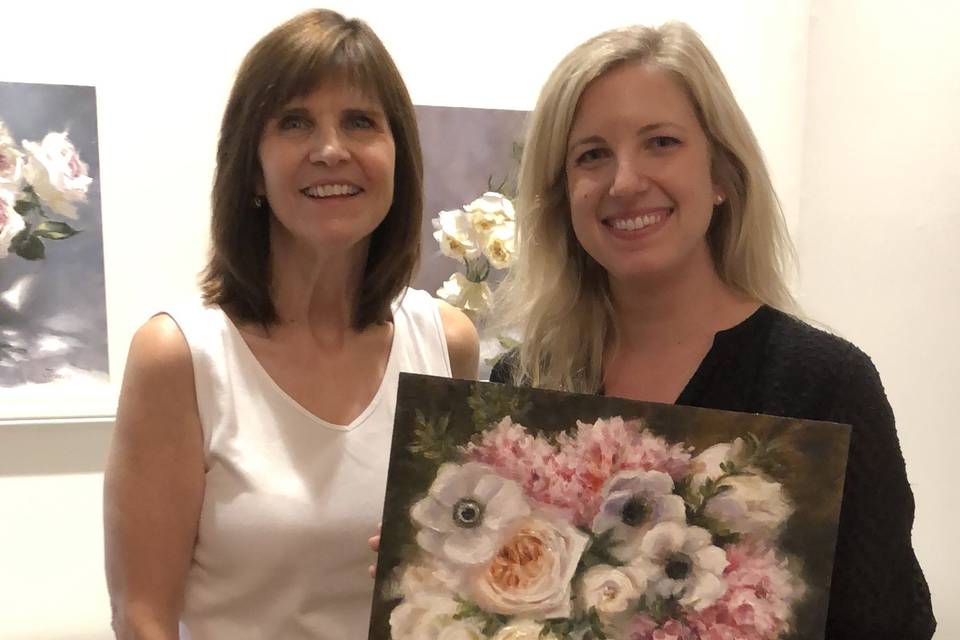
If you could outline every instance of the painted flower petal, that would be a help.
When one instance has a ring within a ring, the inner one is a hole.
[[[489,535],[480,535],[477,530],[466,530],[462,529],[447,536],[443,543],[443,554],[452,561],[461,564],[474,565],[488,561],[499,547],[499,542],[496,537]]]
[[[443,549],[444,536],[428,529],[422,529],[416,534],[416,539],[419,546],[428,552],[436,556],[442,553]]]
[[[507,481],[502,484],[498,493],[487,503],[484,518],[484,526],[493,529],[499,529],[516,518],[525,516],[530,513],[530,508],[519,485],[511,481]]]
[[[663,496],[654,502],[654,513],[653,520],[656,522],[673,522],[682,523],[686,521],[686,508],[683,499],[675,495]]]
[[[473,491],[480,476],[493,472],[487,467],[473,462],[462,466],[452,463],[445,463],[439,469],[435,480],[430,489],[430,494],[438,501],[446,506],[452,507],[456,502],[465,497],[473,497]]]
[[[449,532],[457,528],[452,517],[452,508],[442,504],[429,496],[417,502],[411,509],[410,515],[414,522],[420,526],[439,532]]]
[[[657,525],[645,534],[640,546],[640,550],[644,557],[651,559],[660,559],[682,548],[686,539],[686,526],[673,522],[664,522]]]
[[[694,558],[696,565],[716,575],[721,575],[726,568],[728,564],[726,553],[724,550],[716,546],[710,545],[699,550],[694,554]]]
[[[704,572],[696,574],[684,594],[680,599],[680,603],[685,606],[692,606],[695,610],[700,611],[711,605],[726,592],[726,585],[724,581],[712,573]]]
[[[694,555],[696,551],[708,546],[712,544],[712,536],[706,529],[699,527],[693,526],[686,529],[686,539],[681,547],[690,555]]]
[[[668,475],[660,471],[652,470],[648,471],[642,470],[630,470],[618,473],[609,482],[604,492],[628,491],[632,493],[667,494],[673,491],[673,479]]]

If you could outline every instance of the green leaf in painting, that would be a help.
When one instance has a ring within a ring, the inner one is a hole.
[[[614,539],[614,531],[611,529],[591,537],[586,547],[581,556],[580,562],[577,569],[578,574],[596,565],[623,566],[624,562],[620,561],[613,553],[612,548],[618,544]]]
[[[491,385],[485,386],[475,385],[472,390],[467,402],[473,413],[474,432],[479,433],[500,422],[504,417],[509,416],[515,420],[520,420],[529,409],[530,404],[522,388],[518,388],[507,385]]]
[[[29,228],[22,231],[14,237],[11,243],[11,251],[22,258],[29,260],[39,260],[45,258],[45,248],[41,240],[36,236],[29,233]]]
[[[415,420],[414,440],[408,447],[409,451],[432,461],[441,462],[452,458],[457,446],[449,439],[449,414],[442,416],[435,422],[426,419],[421,411],[417,410]]]
[[[26,216],[34,209],[38,209],[39,207],[36,203],[30,200],[18,200],[15,202],[14,209],[15,211],[22,216]]]
[[[65,239],[80,233],[80,231],[71,227],[70,225],[64,222],[52,221],[48,220],[39,224],[36,228],[35,235],[48,239],[57,240]]]

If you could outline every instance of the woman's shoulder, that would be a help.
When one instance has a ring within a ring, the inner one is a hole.
[[[412,288],[408,288],[404,293],[399,305],[411,318],[434,325],[442,334],[448,353],[453,377],[475,379],[477,374],[479,355],[479,338],[477,330],[470,318],[462,311],[422,290]]]
[[[889,413],[889,405],[878,371],[871,358],[860,348],[847,339],[809,322],[779,311],[775,311],[766,347],[761,385],[768,398],[806,412],[803,417],[848,422],[853,414],[865,411]]]
[[[479,334],[474,324],[464,312],[439,299],[436,301],[441,319],[450,359],[452,375],[456,378],[476,380],[479,364]]]
[[[768,351],[793,368],[805,371],[828,373],[849,373],[859,370],[876,370],[869,356],[860,348],[849,340],[834,333],[825,326],[817,326],[810,320],[805,320],[778,310],[770,309],[772,319],[768,341]]]

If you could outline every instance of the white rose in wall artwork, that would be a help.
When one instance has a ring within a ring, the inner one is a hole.
[[[49,132],[40,143],[24,140],[22,145],[29,155],[24,170],[25,178],[41,202],[60,215],[75,219],[77,214],[76,204],[86,201],[87,191],[92,181],[88,174],[88,167],[80,158],[76,149],[69,139],[67,132]]]
[[[481,320],[490,309],[492,290],[487,282],[492,268],[499,270],[508,268],[512,262],[516,232],[513,205],[504,195],[494,192],[486,192],[480,197],[456,210],[442,211],[432,221],[434,235],[444,256],[463,262],[464,272],[455,272],[437,292],[438,297],[463,310],[475,320]]]

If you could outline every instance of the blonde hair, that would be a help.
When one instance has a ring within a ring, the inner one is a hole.
[[[720,68],[695,31],[685,23],[671,22],[657,28],[634,26],[607,31],[581,44],[562,60],[545,83],[530,121],[518,178],[518,259],[498,291],[498,324],[519,328],[522,342],[513,369],[515,381],[553,389],[592,393],[601,389],[603,348],[613,336],[613,311],[606,271],[581,248],[572,229],[564,168],[568,139],[580,97],[591,82],[615,67],[628,62],[646,63],[669,73],[687,93],[710,146],[713,179],[727,198],[715,213],[707,237],[716,270],[726,286],[757,301],[790,312],[796,307],[785,280],[795,257],[783,216],[757,141]]]

